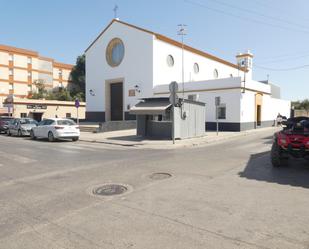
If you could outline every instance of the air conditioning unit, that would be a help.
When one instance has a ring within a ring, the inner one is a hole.
[[[188,95],[188,100],[194,101],[198,101],[199,99],[199,95],[197,94],[192,94]]]

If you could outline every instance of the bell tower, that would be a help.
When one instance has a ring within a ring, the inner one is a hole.
[[[253,55],[249,50],[244,53],[240,53],[236,56],[237,62],[238,67],[247,71],[246,74],[246,78],[251,79],[252,79],[252,73],[253,59]]]

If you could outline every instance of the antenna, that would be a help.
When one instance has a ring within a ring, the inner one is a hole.
[[[114,12],[114,19],[118,19],[118,15],[117,17],[119,7],[118,6],[117,4],[116,4],[113,10]]]
[[[183,94],[182,95],[184,101],[184,37],[186,34],[186,29],[187,25],[183,24],[179,24],[178,26],[179,28],[177,33],[180,37],[181,35],[182,49],[182,90]]]

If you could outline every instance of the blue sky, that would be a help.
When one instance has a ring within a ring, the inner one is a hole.
[[[268,74],[271,81],[281,86],[283,98],[294,100],[308,98],[309,94],[309,66],[309,18],[308,14],[309,6],[309,1],[303,0],[233,0],[159,0],[153,1],[131,0],[119,0],[115,1],[99,0],[0,0],[1,13],[0,18],[0,43],[38,51],[43,56],[51,57],[61,62],[68,63],[74,63],[77,56],[81,54],[100,32],[111,20],[114,16],[113,9],[116,3],[119,7],[118,15],[121,20],[137,25],[168,36],[177,40],[177,24],[184,23],[188,25],[188,34],[185,39],[187,44],[233,62],[237,53],[250,49],[254,54],[254,80],[265,80]],[[290,69],[306,66],[295,71]]]

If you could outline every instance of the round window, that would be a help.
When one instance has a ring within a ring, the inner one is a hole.
[[[214,69],[214,78],[217,79],[219,75],[218,74],[218,70],[216,69]]]
[[[199,65],[200,64],[196,63],[194,65],[194,73],[197,73],[195,74],[199,73]]]
[[[167,63],[169,67],[173,67],[174,65],[174,59],[172,55],[168,55],[167,58]]]
[[[106,59],[108,63],[111,67],[115,67],[120,65],[124,57],[124,54],[125,50],[124,45],[121,39],[117,38],[113,38],[109,43],[106,49]]]

